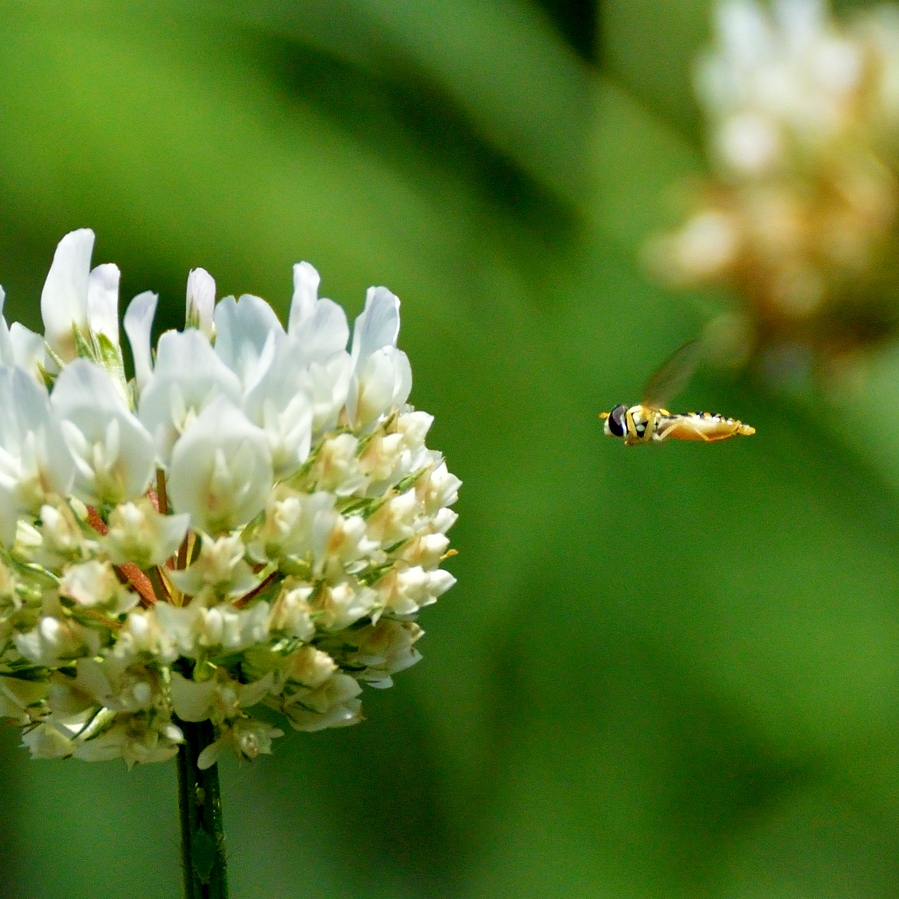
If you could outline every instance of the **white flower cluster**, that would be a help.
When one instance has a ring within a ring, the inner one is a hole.
[[[158,297],[148,292],[133,298],[123,319],[134,361],[135,378],[126,379],[118,331],[118,267],[89,267],[95,234],[87,229],[68,234],[59,244],[40,299],[45,335],[0,321],[0,715],[21,726],[32,756],[151,762],[171,758],[184,738],[177,722],[212,721],[217,740],[200,755],[201,768],[213,764],[225,746],[252,760],[283,732],[248,711],[262,704],[282,714],[297,730],[312,731],[359,722],[361,682],[386,688],[393,674],[418,661],[416,613],[455,583],[442,568],[459,482],[424,441],[433,418],[406,405],[412,381],[408,358],[397,348],[399,300],[384,288],[370,288],[348,350],[349,328],[342,308],[318,295],[319,274],[306,262],[295,265],[293,298],[286,331],[265,301],[249,295],[215,301],[215,281],[201,268],[188,278],[186,328],[161,334],[154,353],[150,335]]]
[[[827,315],[833,323],[851,318],[859,301],[859,285],[877,283],[879,265],[889,257],[899,215],[899,10],[885,6],[871,9],[842,24],[831,17],[824,0],[772,0],[770,6],[753,0],[721,0],[717,7],[717,43],[697,67],[697,89],[707,120],[714,176],[701,187],[685,223],[650,247],[653,265],[664,279],[685,285],[722,284],[737,288],[749,302],[751,313],[767,332]]]

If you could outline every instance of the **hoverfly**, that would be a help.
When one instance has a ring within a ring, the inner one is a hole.
[[[600,418],[604,419],[604,431],[606,435],[623,438],[625,445],[647,444],[672,439],[713,442],[739,435],[755,434],[755,429],[741,421],[705,412],[674,414],[662,406],[687,385],[700,360],[700,343],[691,341],[679,348],[652,376],[644,389],[642,402],[629,408],[620,403],[607,413],[601,413]]]

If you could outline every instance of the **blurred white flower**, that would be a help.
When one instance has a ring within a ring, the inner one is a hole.
[[[756,0],[725,0],[717,6],[718,46],[702,60],[697,76],[697,88],[717,136],[713,143],[719,163],[738,172],[761,174],[784,163],[785,153],[816,151],[854,129],[864,113],[863,80],[869,67],[867,46],[854,35],[840,29],[830,17],[823,0],[773,0],[770,16]]]
[[[397,343],[400,301],[383,287],[370,289],[348,351],[349,329],[341,307],[318,296],[319,276],[308,262],[294,266],[294,293],[286,330],[268,304],[253,295],[215,301],[215,281],[201,268],[188,275],[185,330],[162,333],[154,353],[151,336],[158,297],[148,291],[132,299],[123,319],[136,371],[127,379],[119,343],[117,266],[90,267],[94,234],[84,228],[61,240],[42,294],[43,337],[0,318],[0,714],[23,729],[23,741],[35,757],[123,758],[128,765],[171,759],[184,737],[177,722],[211,720],[217,736],[199,760],[211,766],[225,748],[248,760],[268,752],[281,730],[250,715],[260,703],[282,713],[295,729],[313,731],[361,721],[360,681],[381,687],[420,657],[412,645],[422,633],[412,619],[455,582],[439,565],[450,553],[446,536],[459,484],[425,440],[432,418],[407,406],[412,370]]]
[[[746,306],[737,326],[717,330],[741,335],[757,345],[740,348],[744,353],[782,342],[808,344],[811,349],[833,352],[888,338],[896,329],[896,301],[899,267],[895,258],[899,215],[899,11],[891,5],[865,9],[841,22],[832,16],[825,0],[718,0],[715,41],[696,66],[696,88],[706,119],[711,175],[693,194],[683,224],[650,242],[649,263],[662,279],[681,286],[722,285],[733,288]]]

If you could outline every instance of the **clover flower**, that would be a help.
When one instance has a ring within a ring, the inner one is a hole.
[[[148,292],[133,298],[123,319],[134,361],[134,379],[126,379],[118,330],[118,269],[113,264],[89,268],[95,234],[86,228],[62,238],[41,295],[44,337],[0,320],[0,714],[21,727],[32,756],[162,762],[177,753],[183,722],[212,721],[216,740],[200,756],[200,767],[211,766],[226,746],[246,759],[268,751],[281,729],[251,714],[255,707],[269,707],[304,732],[359,722],[361,684],[390,687],[392,675],[419,660],[417,613],[455,583],[439,565],[450,553],[447,536],[459,482],[425,441],[433,418],[407,405],[412,369],[398,347],[399,300],[383,287],[370,289],[347,351],[349,331],[343,309],[318,295],[319,275],[307,262],[294,266],[294,292],[286,330],[264,300],[248,295],[215,301],[215,282],[202,268],[190,272],[185,330],[164,332],[153,352],[150,334],[158,297]]]
[[[717,42],[700,61],[695,85],[708,125],[708,145],[713,174],[692,193],[691,208],[681,226],[650,243],[650,264],[665,281],[687,287],[715,285],[731,287],[744,302],[743,331],[759,346],[786,341],[806,344],[815,349],[845,350],[890,336],[899,324],[899,311],[895,299],[899,270],[894,260],[899,228],[899,14],[894,7],[877,7],[840,24],[830,16],[823,0],[773,0],[769,9],[754,0],[724,0],[717,5]]]

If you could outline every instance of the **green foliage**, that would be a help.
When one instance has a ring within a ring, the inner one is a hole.
[[[603,4],[601,74],[570,49],[547,16],[523,2],[428,4],[350,0],[318,5],[269,0],[255,4],[146,4],[3,5],[4,39],[0,44],[0,243],[7,318],[37,323],[40,287],[59,237],[86,225],[98,233],[95,261],[115,260],[123,270],[123,297],[158,289],[169,325],[181,318],[187,269],[202,265],[216,277],[220,293],[256,292],[287,309],[291,263],[306,258],[321,271],[324,294],[360,310],[367,285],[385,283],[404,300],[401,340],[416,373],[412,401],[437,416],[431,438],[464,482],[453,539],[458,585],[422,617],[424,661],[387,692],[367,695],[368,722],[355,729],[292,737],[251,768],[224,763],[222,796],[234,895],[398,897],[885,897],[899,890],[899,438],[895,430],[899,358],[879,360],[875,386],[856,394],[847,413],[818,397],[774,398],[752,383],[700,377],[683,401],[750,421],[757,436],[720,445],[628,450],[603,438],[597,412],[637,399],[644,379],[673,348],[698,333],[716,299],[664,292],[648,280],[639,261],[640,240],[668,217],[671,184],[701,167],[699,122],[689,94],[689,60],[707,29],[708,3],[610,2]],[[125,771],[120,765],[29,761],[11,729],[1,732],[0,894],[11,897],[176,896],[179,881],[175,765]]]

